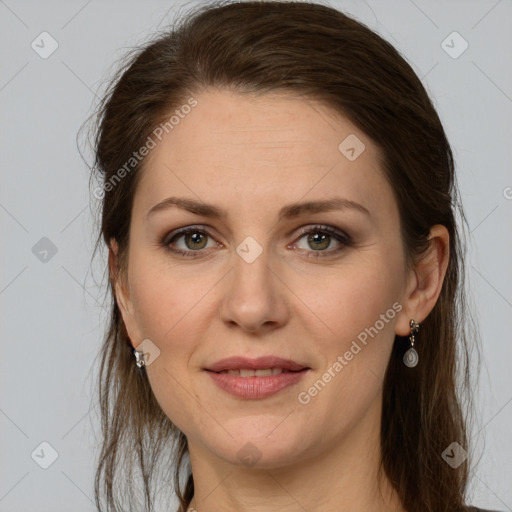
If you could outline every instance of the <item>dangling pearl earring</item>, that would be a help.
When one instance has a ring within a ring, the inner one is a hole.
[[[404,364],[408,367],[415,367],[418,363],[419,357],[417,351],[414,349],[415,335],[418,331],[421,323],[416,322],[411,318],[410,324],[411,332],[409,336],[409,339],[411,343],[411,347],[405,352],[403,359]]]

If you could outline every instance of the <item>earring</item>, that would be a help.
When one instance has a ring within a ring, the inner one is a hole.
[[[144,353],[143,351],[138,351],[135,349],[133,349],[133,352],[135,356],[136,362],[137,367],[141,368],[146,365],[145,364]]]
[[[404,364],[408,367],[415,367],[418,363],[419,357],[417,351],[414,349],[415,335],[418,331],[421,323],[416,322],[411,318],[410,324],[411,332],[409,336],[409,341],[410,339],[411,346],[404,355],[403,360]]]

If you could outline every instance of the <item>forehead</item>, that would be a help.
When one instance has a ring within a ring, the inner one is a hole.
[[[238,208],[251,207],[250,199],[274,203],[293,202],[306,195],[313,199],[329,196],[336,190],[354,200],[379,200],[386,185],[380,167],[380,152],[371,140],[349,120],[324,104],[284,93],[248,95],[227,91],[209,90],[194,97],[198,104],[179,119],[179,123],[166,133],[149,154],[135,200],[148,208],[168,195],[178,195],[215,202]]]
[[[346,118],[331,108],[314,100],[284,93],[274,93],[256,95],[214,90],[202,93],[197,99],[197,106],[174,127],[170,133],[164,135],[167,147],[179,152],[180,143],[184,141],[193,145],[198,152],[215,152],[222,157],[222,151],[216,151],[219,146],[225,148],[229,147],[230,153],[251,151],[256,154],[264,150],[275,154],[286,153],[286,149],[293,148],[298,157],[305,153],[318,159],[329,148],[326,158],[342,156],[337,152],[341,136],[357,135],[361,139],[368,139],[359,129]],[[375,148],[371,147],[369,152],[373,152]]]

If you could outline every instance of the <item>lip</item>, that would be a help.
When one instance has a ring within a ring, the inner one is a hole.
[[[219,388],[234,396],[245,399],[261,399],[273,395],[286,388],[296,384],[312,369],[294,361],[274,356],[265,356],[254,359],[250,359],[243,357],[234,357],[223,359],[204,369]],[[258,377],[242,377],[225,373],[215,373],[225,370],[248,369],[256,370],[270,368],[282,368],[290,371],[275,375]]]
[[[220,360],[206,367],[205,370],[212,372],[219,372],[224,370],[247,369],[257,370],[259,369],[274,368],[278,367],[292,371],[298,371],[310,368],[305,365],[300,364],[290,359],[286,359],[275,356],[263,356],[255,359],[251,359],[239,356],[234,356]]]

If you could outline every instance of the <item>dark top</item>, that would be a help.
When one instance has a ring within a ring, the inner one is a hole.
[[[468,512],[499,512],[497,511],[492,511],[487,509],[483,509],[474,507],[469,507],[468,510]]]

